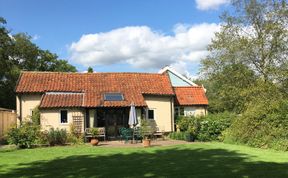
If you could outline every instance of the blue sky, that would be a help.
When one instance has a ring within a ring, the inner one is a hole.
[[[79,71],[87,70],[87,66],[93,66],[95,71],[126,71],[153,72],[158,71],[161,66],[170,65],[180,72],[186,71],[192,75],[196,75],[198,71],[200,58],[206,55],[205,47],[209,44],[214,32],[219,30],[219,16],[221,12],[229,7],[228,0],[183,0],[179,1],[175,0],[147,0],[143,1],[127,0],[101,0],[96,1],[88,0],[84,1],[76,0],[51,0],[47,1],[27,0],[0,0],[0,16],[4,17],[7,21],[7,27],[12,30],[12,33],[22,32],[26,32],[34,38],[33,41],[43,49],[47,49],[56,54],[61,58],[67,59],[71,63],[76,66]]]

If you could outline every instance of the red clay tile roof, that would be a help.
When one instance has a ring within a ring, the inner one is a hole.
[[[176,106],[183,105],[181,106],[198,105],[208,105],[208,100],[205,94],[205,92],[203,88],[201,87],[192,86],[190,87],[174,87],[175,94],[176,94],[175,100],[175,104]]]
[[[63,92],[81,92],[85,93],[84,96],[83,107],[99,107],[103,106],[107,107],[122,106],[130,106],[131,102],[135,102],[135,106],[146,106],[144,99],[143,94],[164,95],[174,95],[174,93],[167,74],[137,73],[73,73],[51,72],[23,72],[20,77],[16,89],[16,93],[28,93]],[[104,101],[103,96],[104,93],[110,93],[112,92],[118,92],[124,94],[124,101],[114,101],[112,102]],[[51,104],[44,106],[49,107],[55,104],[49,102],[53,99],[55,103],[57,99],[50,95],[47,99],[47,103]],[[64,100],[65,97],[59,95],[59,99]],[[58,101],[61,103],[65,103],[68,101]],[[42,98],[45,100],[47,96],[46,95]],[[70,100],[70,98],[66,100]]]
[[[83,105],[84,93],[48,93],[43,95],[40,105],[40,108],[48,108],[65,107],[80,107]]]

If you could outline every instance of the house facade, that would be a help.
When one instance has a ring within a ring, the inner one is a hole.
[[[113,136],[118,134],[118,129],[122,127],[128,127],[129,112],[131,103],[135,105],[138,120],[145,119],[154,120],[159,130],[167,132],[174,131],[175,119],[175,115],[203,115],[207,114],[207,109],[208,101],[203,87],[199,87],[171,69],[165,68],[158,73],[74,73],[52,72],[24,72],[20,75],[16,89],[17,114],[20,121],[29,120],[35,107],[39,107],[41,128],[44,130],[51,128],[63,128],[69,130],[71,123],[82,133],[86,128],[97,127],[105,127],[108,136]]]
[[[208,100],[205,94],[206,90],[203,86],[201,87],[186,78],[182,75],[178,73],[178,72],[167,66],[159,71],[159,73],[163,74],[164,73],[168,74],[171,85],[173,88],[175,96],[174,101],[174,115],[175,117],[180,116],[203,116],[207,114],[208,114],[207,109],[208,104]]]

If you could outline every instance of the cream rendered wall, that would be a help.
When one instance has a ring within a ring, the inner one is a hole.
[[[41,129],[44,130],[50,130],[48,129],[53,128],[66,129],[68,132],[70,129],[70,124],[74,123],[73,122],[73,120],[72,116],[81,116],[83,119],[82,125],[82,129],[80,130],[84,131],[84,110],[80,109],[42,109],[40,110],[41,114],[40,117]],[[68,123],[61,123],[60,120],[60,111],[63,110],[67,110],[68,116]]]
[[[16,112],[19,117],[20,115],[20,102],[19,97],[20,96],[16,95]]]
[[[20,96],[16,95],[16,107],[17,121],[17,126],[20,125],[20,102],[19,97]]]
[[[173,114],[173,101],[172,97],[168,96],[145,96],[144,98],[148,106],[148,109],[153,109],[154,111],[154,119],[161,132],[163,130],[167,132],[173,131],[174,124]]]
[[[202,116],[206,115],[206,109],[205,107],[197,106],[185,106],[184,109],[184,116]]]
[[[40,104],[41,99],[42,95],[40,94],[23,94],[25,95],[21,95],[21,101],[18,95],[16,98],[16,103],[17,111],[17,115],[20,116],[20,101],[22,104],[22,121],[24,121],[30,119],[29,116],[31,116],[31,110],[32,110],[37,106]]]
[[[89,116],[90,128],[93,128],[94,124],[95,111],[97,110],[94,109],[90,109],[89,112]]]

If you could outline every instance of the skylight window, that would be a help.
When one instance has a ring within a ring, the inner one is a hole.
[[[121,93],[105,93],[104,96],[104,100],[107,101],[123,101],[124,99],[123,94]]]

